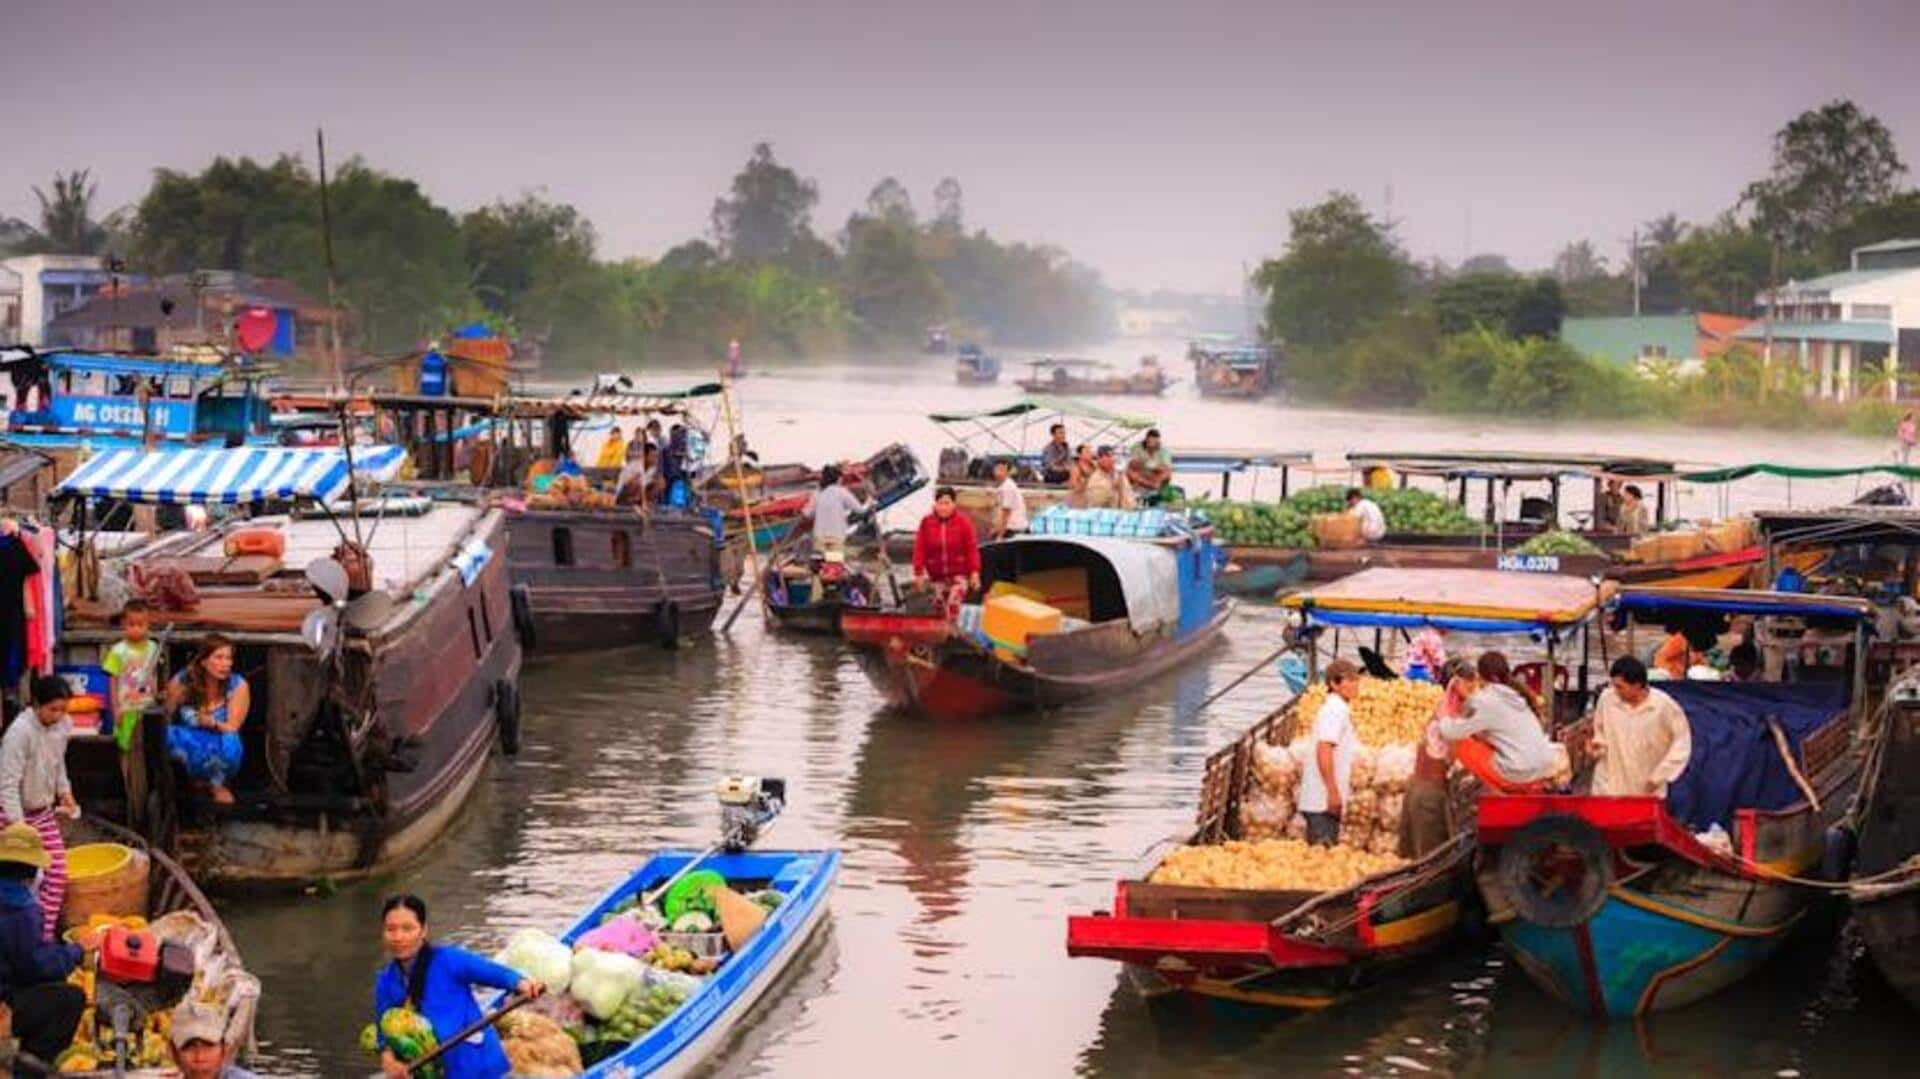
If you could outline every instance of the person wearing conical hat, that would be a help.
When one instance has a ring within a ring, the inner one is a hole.
[[[13,1032],[23,1050],[49,1063],[70,1044],[87,1001],[83,990],[65,981],[84,956],[79,944],[50,942],[43,938],[41,906],[32,884],[52,862],[34,826],[18,822],[0,828],[0,1000],[10,1009]]]

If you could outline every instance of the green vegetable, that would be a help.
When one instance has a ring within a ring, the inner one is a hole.
[[[677,933],[704,933],[714,931],[716,927],[712,916],[706,912],[698,910],[688,910],[673,921],[671,929]]]
[[[386,1046],[401,1063],[410,1063],[432,1052],[439,1044],[433,1028],[426,1018],[409,1007],[403,1006],[387,1010],[379,1019],[379,1033],[385,1040]],[[443,1073],[438,1062],[426,1066],[416,1073],[426,1079],[440,1079]],[[366,1043],[370,1028],[362,1033],[362,1044]]]
[[[1581,536],[1557,530],[1540,534],[1514,548],[1514,553],[1525,555],[1547,555],[1562,556],[1597,555],[1604,553],[1599,548]]]
[[[1325,485],[1302,490],[1281,503],[1255,503],[1197,500],[1189,505],[1213,525],[1217,538],[1228,545],[1309,548],[1315,547],[1311,526],[1312,516],[1345,511],[1346,487]],[[1425,490],[1410,489],[1370,489],[1366,496],[1380,506],[1390,533],[1421,535],[1475,534],[1483,527],[1467,515],[1454,502]]]

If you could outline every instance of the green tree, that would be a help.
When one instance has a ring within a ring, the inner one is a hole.
[[[964,196],[960,182],[952,176],[941,178],[933,192],[935,211],[934,224],[936,228],[956,232],[964,231]]]
[[[1513,316],[1527,283],[1524,278],[1512,273],[1485,272],[1460,275],[1449,279],[1434,289],[1431,300],[1439,329],[1447,335],[1462,333],[1477,327],[1504,328]]]
[[[1564,286],[1579,285],[1607,276],[1606,258],[1598,254],[1590,241],[1583,239],[1565,245],[1556,255],[1553,261],[1552,271],[1555,278]]]
[[[1412,271],[1387,225],[1373,218],[1353,194],[1338,191],[1320,203],[1290,214],[1291,234],[1284,256],[1264,262],[1254,276],[1255,284],[1267,294],[1266,334],[1300,349],[1334,349],[1403,306]]]
[[[1508,335],[1521,340],[1535,338],[1551,339],[1558,337],[1566,312],[1566,303],[1558,281],[1550,275],[1540,275],[1522,285],[1515,295],[1513,305],[1505,324]]]
[[[1459,274],[1463,276],[1485,275],[1516,276],[1516,270],[1505,256],[1495,253],[1479,253],[1471,256],[1464,260],[1458,270]]]
[[[848,306],[861,323],[879,338],[904,339],[918,334],[941,313],[945,301],[938,278],[919,252],[918,234],[909,220],[899,216],[896,207],[881,206],[884,216],[857,215],[848,222],[843,277]]]
[[[104,251],[109,231],[94,217],[93,204],[98,187],[85,168],[63,173],[56,173],[51,184],[51,193],[37,186],[32,188],[40,207],[40,222],[37,239],[29,242],[32,247],[40,252],[66,254],[94,254]]]
[[[469,310],[473,299],[460,228],[452,213],[430,201],[415,182],[372,169],[356,157],[345,162],[329,180],[337,300],[347,311],[359,346],[374,352],[398,352],[413,348],[453,323],[460,313]],[[291,276],[312,295],[324,297],[326,285],[323,259],[300,266]]]
[[[1665,256],[1679,283],[1680,305],[1689,310],[1747,314],[1754,312],[1755,298],[1768,286],[1771,263],[1771,247],[1763,234],[1738,222],[1730,212],[1709,225],[1693,227],[1684,238],[1666,251]]]
[[[295,156],[283,155],[270,164],[218,157],[198,175],[160,168],[134,214],[133,239],[135,265],[152,273],[179,273],[202,269],[222,269],[291,276],[320,259],[318,191],[313,178]]]
[[[869,193],[866,203],[866,216],[911,227],[917,223],[917,217],[909,191],[896,177],[888,176],[879,181]]]
[[[550,292],[555,278],[572,278],[586,271],[593,262],[596,240],[592,225],[572,206],[550,201],[530,191],[512,202],[503,200],[465,215],[460,225],[468,268],[477,296],[490,310],[519,317],[523,306],[538,289]]]
[[[1908,190],[1858,209],[1845,225],[1831,232],[1823,239],[1820,266],[1848,265],[1853,248],[1890,239],[1920,237],[1920,190]]]
[[[1850,100],[1836,100],[1792,119],[1775,135],[1770,175],[1749,185],[1743,197],[1759,230],[1791,251],[1812,251],[1823,237],[1847,224],[1855,213],[1893,196],[1906,169],[1890,132],[1878,118],[1862,111]]]
[[[716,199],[711,214],[711,228],[717,246],[728,258],[743,261],[783,261],[794,254],[810,231],[810,217],[819,197],[817,185],[776,160],[770,142],[756,143],[744,168],[732,179],[729,194]]]

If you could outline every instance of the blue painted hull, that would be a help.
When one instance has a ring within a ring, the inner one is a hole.
[[[1719,928],[1715,920],[1673,903],[1675,914],[1656,911],[1622,899],[1619,888],[1586,924],[1570,928],[1550,928],[1515,919],[1499,927],[1508,950],[1534,981],[1577,1012],[1617,1019],[1686,1006],[1742,979],[1777,952],[1798,917],[1798,910],[1776,924]]]
[[[672,1015],[624,1050],[587,1069],[585,1076],[681,1075],[700,1067],[723,1046],[761,994],[779,978],[823,919],[841,860],[839,851],[751,851],[711,856],[700,864],[733,879],[764,880],[787,897],[741,951],[734,954]],[[604,915],[623,899],[662,882],[696,855],[697,851],[660,851],[606,895],[564,934],[567,944],[600,924]]]
[[[40,450],[79,449],[83,446],[92,451],[142,448],[145,442],[138,436],[90,435],[86,436],[70,433],[19,432],[4,432],[6,441]],[[177,448],[189,445],[202,445],[212,447],[223,445],[218,440],[196,444],[191,444],[178,437],[156,437],[155,446],[163,448]],[[281,445],[275,436],[250,436],[244,444],[250,446],[271,447]]]

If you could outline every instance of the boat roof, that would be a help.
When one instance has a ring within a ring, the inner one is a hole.
[[[1870,475],[1882,475],[1910,481],[1920,480],[1920,468],[1888,462],[1849,466],[1808,466],[1788,465],[1766,462],[1755,463],[1707,470],[1680,473],[1679,478],[1688,482],[1707,483],[1724,483],[1759,475],[1798,479],[1849,478]]]
[[[966,412],[929,413],[929,419],[938,424],[1028,416],[1039,413],[1119,425],[1143,430],[1153,426],[1155,421],[1148,418],[1115,413],[1077,398],[1046,395],[1033,395],[1020,398],[1008,404],[993,408]]]
[[[1259,369],[1271,361],[1275,356],[1274,350],[1266,346],[1248,345],[1219,345],[1195,343],[1190,345],[1190,354],[1201,358],[1217,360],[1235,369]]]
[[[1583,476],[1657,480],[1674,478],[1680,466],[1671,460],[1632,456],[1536,452],[1474,451],[1413,451],[1405,452],[1350,452],[1345,456],[1351,468],[1387,467],[1399,472],[1422,475],[1479,478],[1542,479],[1569,476]]]
[[[1876,609],[1872,601],[1859,597],[1767,591],[1629,586],[1620,590],[1609,603],[1613,608],[1647,616],[1655,621],[1667,612],[1694,611],[1755,615],[1837,617],[1857,620],[1874,617]]]
[[[1014,576],[1012,569],[1037,557],[1062,565],[1101,566],[1114,575],[1130,623],[1140,632],[1178,627],[1180,617],[1179,570],[1174,550],[1150,540],[1086,535],[1028,535],[981,545],[981,556],[984,575],[998,579]]]
[[[270,365],[236,359],[215,359],[203,360],[67,351],[53,351],[36,354],[51,370],[87,374],[109,374],[167,378],[182,377],[198,380],[212,378],[260,378],[272,373],[274,369]]]
[[[110,449],[89,458],[59,483],[52,495],[108,499],[147,504],[233,504],[302,498],[325,502],[343,495],[350,486],[348,448],[237,447],[231,448]],[[380,482],[397,475],[407,456],[402,448],[391,446],[351,447],[352,474]]]
[[[1753,515],[1761,531],[1770,542],[1784,544],[1820,544],[1879,543],[1920,547],[1920,510],[1910,506],[1841,506],[1818,510],[1782,510],[1760,511]]]
[[[1286,596],[1281,603],[1301,610],[1310,620],[1331,625],[1407,627],[1428,625],[1471,632],[1518,632],[1569,627],[1588,620],[1615,588],[1614,583],[1567,575],[1476,569],[1409,568],[1369,568],[1328,584]]]
[[[1259,467],[1283,468],[1310,467],[1315,463],[1312,450],[1272,450],[1252,448],[1181,448],[1173,450],[1171,454],[1176,471],[1212,472],[1240,472]]]

